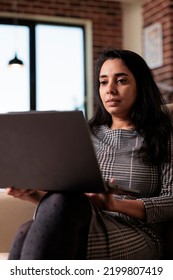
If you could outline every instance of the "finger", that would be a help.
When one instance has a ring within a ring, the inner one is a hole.
[[[34,193],[37,191],[28,189],[24,191],[26,192],[23,193],[23,195],[29,195],[29,196],[34,194]]]
[[[85,193],[85,195],[89,196],[93,196],[97,194],[93,193]]]
[[[115,178],[111,178],[109,182],[111,183],[115,183],[116,182]]]
[[[7,188],[7,194],[11,195],[15,197],[20,197],[22,195],[24,195],[22,194],[26,191],[21,189],[16,189],[13,187],[11,188]]]
[[[9,196],[13,191],[13,187],[7,187],[6,190],[6,192]]]

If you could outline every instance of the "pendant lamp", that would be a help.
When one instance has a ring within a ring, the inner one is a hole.
[[[16,65],[23,66],[24,65],[22,60],[21,60],[17,57],[17,53],[16,52],[14,58],[10,60],[8,64],[9,66]]]

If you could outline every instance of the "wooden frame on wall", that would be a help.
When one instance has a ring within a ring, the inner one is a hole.
[[[143,34],[144,36],[144,57],[149,67],[152,69],[160,67],[163,65],[163,43],[162,30],[162,26],[160,22],[158,22],[144,28]]]

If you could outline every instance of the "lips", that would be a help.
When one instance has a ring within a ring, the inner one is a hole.
[[[108,106],[113,107],[114,107],[119,105],[121,101],[118,99],[109,99],[111,100],[107,100],[106,102]]]

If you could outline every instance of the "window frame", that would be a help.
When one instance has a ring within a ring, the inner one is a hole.
[[[19,14],[15,13],[0,13],[0,24],[5,24],[14,25],[14,21],[18,25],[23,25],[29,27],[29,32],[30,40],[29,47],[30,67],[29,71],[30,77],[30,110],[36,110],[36,60],[35,37],[35,26],[38,24],[48,24],[52,25],[81,27],[83,29],[84,37],[84,85],[85,105],[84,103],[85,111],[85,115],[88,119],[92,117],[93,113],[93,70],[92,63],[93,65],[92,48],[92,23],[90,20],[60,17],[43,16]]]

